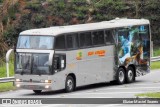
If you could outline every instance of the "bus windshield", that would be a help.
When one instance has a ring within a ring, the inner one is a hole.
[[[53,45],[54,37],[48,36],[19,36],[18,42],[17,45],[17,49],[45,49],[43,50],[48,49],[53,49]]]

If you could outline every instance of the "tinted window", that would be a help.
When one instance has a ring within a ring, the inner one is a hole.
[[[61,36],[56,37],[55,49],[65,49],[65,36],[63,35]]]
[[[113,35],[114,37],[114,35],[112,31],[111,30],[107,30],[106,32],[105,30],[105,34],[106,44],[108,44],[109,45],[114,43]]]
[[[104,31],[96,31],[98,32],[93,32],[93,44],[96,45],[100,45],[104,44]]]
[[[78,34],[68,34],[67,37],[67,48],[69,49],[73,49],[78,48]]]
[[[80,47],[84,47],[91,46],[92,45],[91,34],[90,32],[86,32],[84,33],[80,33],[80,38],[79,36],[80,40]]]
[[[53,49],[54,39],[54,37],[44,36],[19,36],[17,47],[17,48],[26,49]]]

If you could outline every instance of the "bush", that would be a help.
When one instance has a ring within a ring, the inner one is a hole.
[[[15,28],[11,26],[8,28],[7,29],[3,34],[4,40],[8,45],[9,46],[13,46],[16,42],[16,41],[18,34]]]
[[[85,23],[88,18],[88,16],[92,17],[91,23],[92,22],[96,22],[113,19],[117,17],[124,17],[135,18],[136,13],[135,2],[136,1],[138,1],[138,9],[139,7],[138,16],[136,17],[140,18],[142,17],[150,20],[151,24],[152,34],[152,39],[156,45],[160,45],[160,30],[159,28],[160,24],[159,19],[160,21],[160,15],[159,17],[160,11],[160,4],[159,0],[143,0],[144,4],[143,5],[141,4],[142,0],[89,0],[91,1],[90,5],[86,0],[33,0],[25,0],[26,4],[27,2],[25,9],[28,9],[25,11],[21,11],[20,16],[21,14],[21,18],[20,20],[12,21],[16,19],[15,15],[20,6],[18,3],[13,7],[8,11],[9,13],[2,18],[2,21],[5,29],[8,26],[4,26],[6,25],[9,17],[11,20],[11,24],[13,23],[16,27],[12,28],[7,28],[7,29],[4,34],[5,36],[5,40],[8,41],[15,41],[15,39],[20,32],[27,29],[31,29],[35,28],[46,27],[61,24],[61,25],[65,25],[70,24],[70,23],[75,17],[78,21],[78,23]],[[42,4],[40,3],[47,2],[47,7],[46,5],[43,9]],[[14,21],[15,22],[19,25],[15,25]],[[0,0],[1,3],[4,0]],[[46,19],[48,18],[49,20]],[[10,44],[13,42],[9,43]]]
[[[43,22],[44,18],[44,16],[40,14],[38,14],[34,16],[33,23],[36,24],[41,24]]]
[[[17,3],[10,7],[8,11],[8,16],[13,20],[17,19],[16,18],[16,15],[15,14],[20,11],[18,11],[19,5],[18,1]]]
[[[35,3],[29,2],[26,7],[26,9],[29,9],[37,12],[41,10],[42,9],[41,4],[37,3]]]
[[[8,15],[5,15],[2,19],[3,26],[4,25],[6,25],[8,21]]]
[[[2,1],[4,0],[0,0],[0,3],[4,2]]]

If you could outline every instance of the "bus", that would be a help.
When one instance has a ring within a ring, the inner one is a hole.
[[[60,26],[28,30],[24,31],[19,34],[18,41],[15,50],[15,86],[19,88],[27,89],[32,90],[37,94],[43,91],[48,90],[59,90],[63,89],[67,92],[72,92],[78,87],[93,84],[109,82],[114,81],[118,84],[121,84],[134,82],[136,77],[144,75],[150,72],[150,45],[151,41],[150,24],[149,20],[145,19],[138,19],[116,18],[116,19],[94,23],[80,24],[76,25]]]

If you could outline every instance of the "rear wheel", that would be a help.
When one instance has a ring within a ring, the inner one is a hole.
[[[34,93],[39,94],[43,91],[41,90],[34,90],[33,89]]]
[[[74,90],[75,86],[75,82],[72,76],[67,76],[65,84],[65,91],[68,92],[72,92]]]
[[[125,81],[125,70],[123,68],[119,68],[117,72],[117,78],[116,76],[117,80],[116,78],[116,83],[119,84],[119,85],[124,83]]]
[[[135,79],[135,73],[133,67],[131,67],[129,66],[126,73],[126,82],[129,83],[133,82]]]

